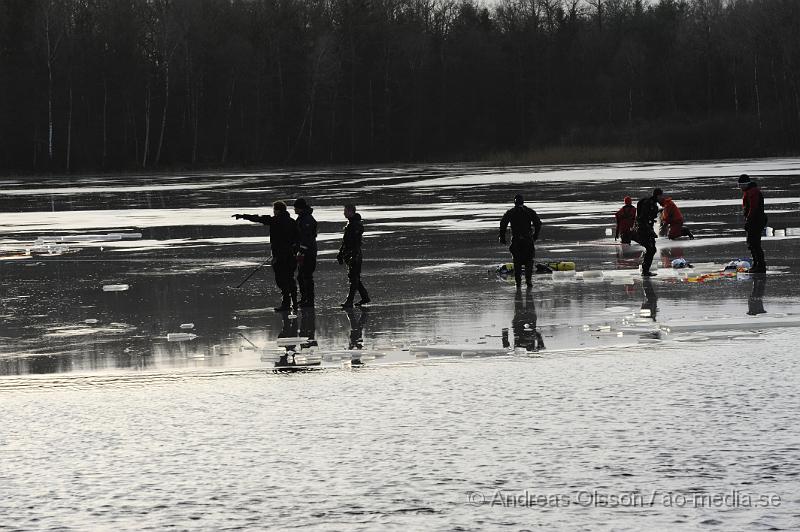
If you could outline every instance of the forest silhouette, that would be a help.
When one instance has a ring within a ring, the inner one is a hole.
[[[557,151],[560,159],[696,159],[798,154],[800,145],[800,2],[793,0],[501,0],[484,4],[457,0],[0,0],[0,170],[29,172],[220,167],[468,160],[510,160],[535,162]]]

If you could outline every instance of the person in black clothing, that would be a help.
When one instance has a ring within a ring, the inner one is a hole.
[[[298,267],[297,278],[300,294],[299,306],[309,308],[314,307],[314,285],[313,274],[316,268],[317,256],[317,222],[312,215],[313,211],[304,198],[298,198],[294,203],[294,207],[297,218],[297,222],[299,237],[299,246],[296,258]]]
[[[357,213],[355,204],[347,204],[344,208],[344,215],[348,221],[345,227],[341,246],[337,258],[339,264],[345,264],[347,267],[349,283],[349,293],[347,299],[340,305],[344,308],[352,308],[355,295],[357,291],[362,299],[354,305],[358,306],[367,305],[371,300],[361,280],[362,258],[362,237],[364,230],[361,216]]]
[[[764,198],[757,184],[746,174],[742,174],[738,180],[739,186],[743,193],[743,213],[745,217],[745,229],[747,236],[747,245],[752,254],[753,262],[749,272],[761,274],[767,273],[764,252],[761,243],[761,239],[768,220],[764,207]]]
[[[533,261],[535,255],[534,242],[538,239],[542,224],[541,220],[534,210],[524,205],[523,195],[517,194],[514,199],[515,206],[507,211],[502,218],[500,223],[499,242],[503,244],[507,243],[506,236],[507,226],[511,224],[512,240],[510,248],[513,258],[514,272],[517,289],[521,289],[521,278],[523,265],[525,270],[526,283],[529,289],[532,285]]]
[[[271,264],[274,271],[276,284],[281,291],[282,297],[281,305],[275,308],[276,313],[290,310],[297,305],[297,289],[294,278],[294,272],[297,265],[295,256],[299,239],[296,221],[288,214],[286,203],[277,200],[273,205],[273,215],[259,215],[237,214],[232,216],[236,219],[242,219],[270,226],[270,243],[272,255]]]
[[[636,209],[636,219],[631,236],[631,240],[637,243],[645,248],[642,258],[641,265],[641,275],[644,277],[651,277],[657,275],[649,270],[656,251],[655,240],[657,236],[654,229],[654,224],[659,215],[659,202],[663,195],[662,189],[656,188],[653,192],[652,196],[641,199],[638,203]]]

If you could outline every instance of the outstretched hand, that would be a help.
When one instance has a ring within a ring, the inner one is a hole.
[[[231,216],[238,220],[242,218],[244,216],[241,214],[235,214]]]

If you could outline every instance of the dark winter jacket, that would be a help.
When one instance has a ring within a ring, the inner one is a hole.
[[[360,214],[355,213],[348,221],[344,229],[344,233],[341,246],[340,245],[339,255],[343,260],[348,261],[352,258],[361,254],[362,240],[362,236],[364,232],[363,222]]]
[[[278,216],[264,215],[241,215],[241,218],[249,221],[263,224],[270,227],[270,243],[272,255],[274,260],[285,260],[295,255],[298,245],[299,237],[297,223],[287,212],[282,212]]]
[[[745,218],[745,229],[752,229],[760,230],[767,225],[767,217],[764,206],[764,199],[759,187],[755,182],[751,182],[749,186],[743,190],[743,211]]]
[[[659,206],[655,198],[651,196],[641,199],[637,204],[636,221],[634,229],[636,231],[655,236],[653,226],[659,215]]]
[[[308,208],[301,213],[297,218],[297,223],[299,234],[299,252],[308,255],[316,255],[317,251],[317,222],[312,215],[314,208]]]
[[[522,240],[532,242],[538,239],[542,224],[541,220],[534,210],[524,205],[518,205],[506,211],[500,222],[499,238],[501,242],[505,241],[507,228],[510,222],[511,227],[512,237],[515,240]]]

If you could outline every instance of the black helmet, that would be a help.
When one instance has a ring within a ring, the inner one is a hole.
[[[741,174],[738,179],[738,183],[741,187],[741,185],[745,185],[751,183],[752,181],[749,175],[747,174]]]
[[[303,198],[298,198],[294,201],[294,205],[293,205],[295,209],[308,209],[308,205],[307,201]]]
[[[523,204],[524,202],[523,196],[520,194],[516,194],[514,197],[514,204],[518,206]]]

